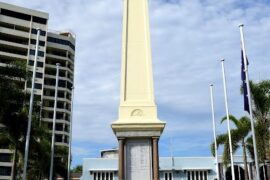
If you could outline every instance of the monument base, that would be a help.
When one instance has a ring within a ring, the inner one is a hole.
[[[125,144],[125,148],[126,160],[125,159],[126,166],[125,164],[126,169],[125,170],[126,180],[151,180],[152,178],[152,151],[151,140],[149,139],[127,139]]]
[[[158,144],[159,136],[153,137],[133,137],[127,136],[129,137],[118,137],[119,145],[119,164],[118,179],[121,180],[159,180],[159,175]]]

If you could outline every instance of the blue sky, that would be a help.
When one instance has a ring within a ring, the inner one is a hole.
[[[150,12],[151,38],[155,93],[159,118],[168,122],[160,141],[160,156],[167,156],[195,156],[210,156],[209,145],[213,139],[212,131],[209,86],[210,82],[214,84],[217,122],[225,115],[220,59],[225,58],[225,62],[228,84],[229,108],[230,113],[238,117],[246,114],[243,110],[242,98],[239,92],[240,84],[240,38],[238,24],[244,23],[247,53],[250,63],[250,78],[255,81],[270,78],[270,50],[270,4],[265,0],[247,0],[243,1],[235,0],[150,0]],[[58,30],[71,29],[76,35],[75,94],[73,129],[73,166],[82,163],[82,159],[88,157],[99,157],[100,150],[117,147],[117,141],[110,127],[111,122],[117,119],[119,102],[120,84],[121,42],[122,18],[122,0],[1,0],[1,1],[50,13],[49,29]],[[218,134],[226,131],[226,124],[218,124],[217,129]]]

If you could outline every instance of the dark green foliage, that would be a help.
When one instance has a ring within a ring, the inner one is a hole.
[[[269,117],[270,111],[270,80],[264,80],[257,83],[250,81],[251,94],[252,100],[252,110],[254,117],[255,130],[257,150],[258,156],[260,163],[264,163],[265,161],[270,159],[270,153],[269,149],[270,145],[269,146],[270,138],[269,133],[270,121]],[[230,121],[233,122],[237,129],[231,129],[233,152],[240,147],[238,144],[241,144],[243,151],[244,162],[246,162],[246,156],[247,152],[254,160],[254,156],[253,141],[252,136],[248,136],[251,129],[251,126],[249,118],[243,117],[239,120],[234,117],[230,115]],[[224,146],[223,158],[223,162],[226,166],[230,162],[229,145],[228,138],[228,134],[223,134],[218,136],[217,137],[217,141],[218,145],[223,144]],[[211,147],[212,154],[214,155],[214,145],[212,142]],[[222,123],[226,120],[225,116],[221,121]],[[241,88],[241,94],[242,92],[242,86]]]
[[[241,146],[243,149],[243,160],[245,168],[245,175],[246,179],[248,177],[247,170],[247,158],[246,149],[247,144],[246,140],[251,128],[251,126],[249,118],[245,116],[238,119],[231,115],[229,115],[229,120],[234,124],[236,128],[235,129],[231,129],[230,134],[231,132],[232,147],[232,151],[233,155]],[[218,135],[216,140],[217,142],[217,146],[224,145],[223,155],[222,157],[224,166],[228,167],[227,166],[230,162],[231,158],[230,157],[229,134],[227,133],[219,135]],[[223,117],[221,121],[221,123],[222,123],[227,120],[227,117]],[[214,143],[212,143],[212,154],[215,154],[213,153],[214,147]]]
[[[269,145],[270,140],[269,133],[270,121],[269,117],[270,111],[270,81],[268,80],[264,80],[257,83],[252,83],[254,82],[250,81],[250,85],[253,102],[253,112],[255,119],[255,125],[256,131],[255,129],[256,137],[258,154],[258,158],[260,162],[263,162],[268,159],[269,161]]]
[[[14,170],[13,179],[17,179],[16,178],[19,156],[22,155],[23,144],[22,144],[24,137],[25,132],[27,125],[27,110],[25,105],[25,101],[28,95],[23,91],[24,84],[28,77],[27,74],[25,64],[16,62],[10,64],[5,67],[0,67],[0,122],[4,127],[2,128],[0,133],[1,139],[5,141],[5,143],[9,145],[9,148],[14,150],[14,156],[15,162],[13,168]]]
[[[245,116],[240,118],[239,120],[234,117],[235,116],[229,115],[229,120],[235,124],[236,128],[231,130],[232,145],[233,153],[239,149],[240,148],[239,144],[245,145],[245,140],[249,133],[251,127],[249,118]],[[230,156],[229,141],[229,137],[227,133],[216,136],[218,137],[217,138],[217,146],[224,145],[223,160],[224,165],[227,165],[230,161]],[[211,149],[213,156],[214,154],[214,143],[212,143],[212,147]],[[226,119],[227,121],[227,117],[223,117],[221,121],[222,124]]]
[[[4,125],[4,127],[0,129],[0,146],[7,148],[14,150],[14,158],[15,158],[13,179],[20,179],[23,166],[25,142],[28,120],[28,106],[30,97],[29,92],[25,91],[25,82],[30,79],[26,69],[26,63],[15,62],[9,64],[5,67],[0,67],[0,124]],[[48,130],[40,121],[40,101],[36,96],[34,99],[30,144],[27,179],[43,179],[49,177],[49,172],[51,149],[51,135]],[[67,160],[61,156],[60,162],[55,161],[55,170],[64,177],[66,174]],[[56,148],[55,152],[56,156],[61,155],[67,158],[67,150]]]
[[[82,172],[82,165],[78,165],[72,169],[73,174],[74,173],[78,173]]]
[[[251,81],[250,80],[250,85],[253,102],[253,113],[256,119],[256,121],[259,121],[263,123],[267,123],[266,125],[270,126],[269,125],[269,121],[270,103],[270,82],[269,80],[265,80],[258,83],[254,83]]]
[[[262,164],[265,160],[269,159],[269,144],[270,140],[269,133],[270,121],[269,117],[270,111],[270,81],[268,80],[264,80],[257,83],[250,81],[250,85],[252,98],[252,104],[253,102],[252,110],[254,117],[255,127],[255,131],[257,147],[258,159]],[[254,152],[253,147],[252,140],[251,138],[247,141],[249,141],[249,145],[247,147],[249,150],[250,154],[254,159]]]

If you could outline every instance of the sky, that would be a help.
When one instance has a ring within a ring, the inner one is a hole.
[[[238,25],[244,23],[245,42],[249,64],[249,70],[250,78],[256,82],[270,78],[270,32],[270,4],[268,0],[248,0],[242,1],[234,0],[149,0],[149,8],[155,99],[158,109],[158,118],[167,122],[166,127],[159,142],[160,156],[210,156],[210,145],[213,139],[209,85],[214,83],[214,92],[217,127],[217,135],[226,132],[226,124],[220,124],[220,120],[225,114],[225,110],[220,59],[224,58],[227,81],[229,112],[237,117],[247,115],[243,110],[243,99],[240,93],[241,78],[240,73],[241,62],[240,55],[240,35]],[[56,30],[72,30],[76,35],[75,80],[75,91],[73,125],[72,162],[73,167],[83,163],[83,158],[100,157],[100,150],[117,148],[117,140],[111,129],[110,124],[118,118],[118,112],[120,88],[122,15],[122,0],[0,0],[0,1],[42,11],[49,13],[49,29]],[[219,154],[223,151],[219,149]]]

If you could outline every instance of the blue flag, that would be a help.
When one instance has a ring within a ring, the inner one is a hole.
[[[243,85],[242,86],[243,90],[244,104],[244,110],[250,113],[249,108],[249,103],[248,94],[247,85],[248,81],[247,83],[246,79],[245,66],[244,61],[244,57],[243,50],[241,50],[241,62],[242,60],[241,69],[241,77]],[[248,64],[248,59],[247,61],[247,66]]]

